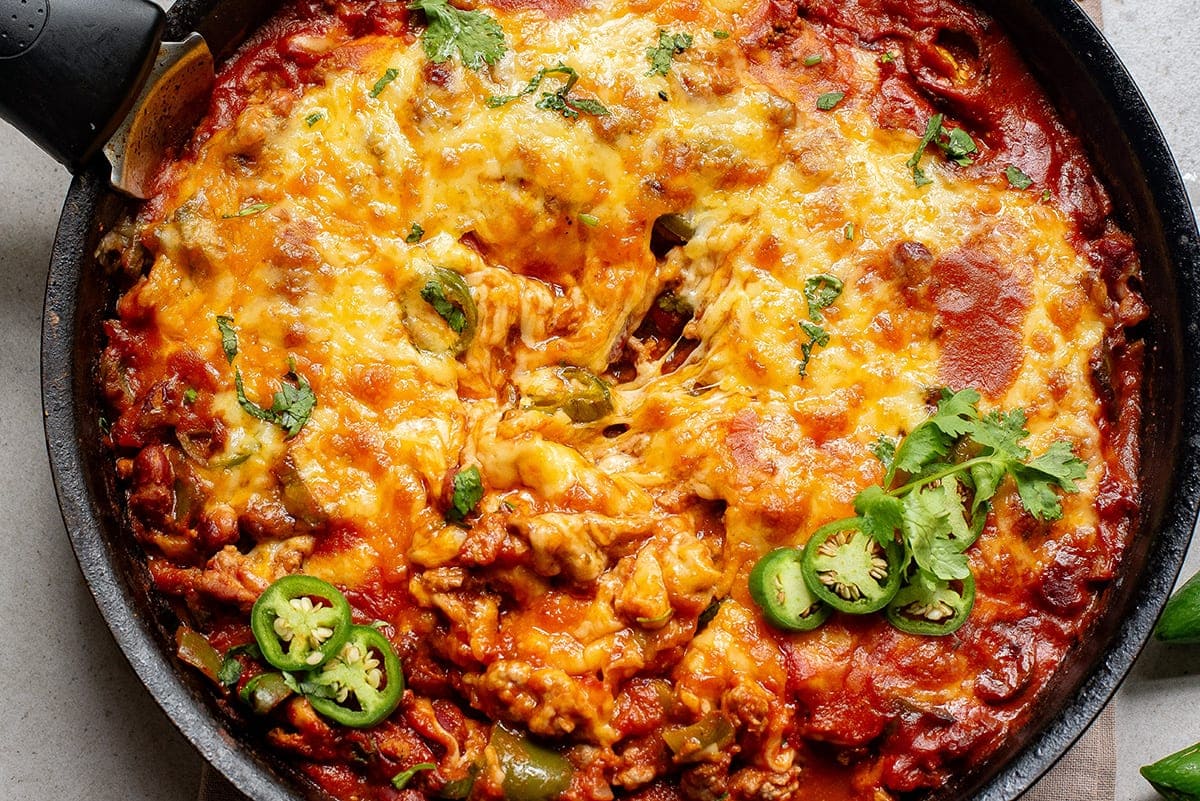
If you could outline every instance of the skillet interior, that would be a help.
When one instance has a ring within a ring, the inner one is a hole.
[[[1120,222],[1138,241],[1144,276],[1143,292],[1154,313],[1139,333],[1147,340],[1142,482],[1145,493],[1142,532],[1130,548],[1121,577],[1109,588],[1107,609],[1043,697],[1023,735],[1004,745],[985,769],[941,790],[939,798],[1013,799],[1030,786],[1085,729],[1117,687],[1146,640],[1182,564],[1200,499],[1200,379],[1196,373],[1200,339],[1200,321],[1200,238],[1173,160],[1141,95],[1102,37],[1071,0],[981,0],[1003,23],[1071,127],[1081,136],[1099,174],[1111,190]],[[94,381],[103,319],[110,316],[115,293],[93,257],[99,239],[127,207],[108,186],[106,164],[93,164],[72,183],[53,251],[43,322],[43,403],[51,465],[66,526],[87,581],[117,641],[154,697],[201,754],[243,791],[261,801],[329,798],[284,767],[239,727],[229,730],[206,681],[174,659],[174,615],[151,591],[148,574],[121,531],[119,497],[97,424],[102,412]],[[179,0],[169,14],[168,38],[200,29],[219,53],[235,45],[274,4],[272,0]],[[1087,109],[1087,120],[1074,119],[1070,109]]]

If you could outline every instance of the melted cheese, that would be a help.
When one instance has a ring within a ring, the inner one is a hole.
[[[1091,467],[1054,531],[1095,530],[1101,442],[1088,361],[1106,333],[1103,309],[1087,292],[1096,274],[1070,244],[1068,220],[1034,191],[1013,191],[999,174],[979,179],[930,152],[922,163],[933,184],[918,188],[906,163],[918,145],[913,133],[879,129],[859,87],[879,81],[877,53],[842,47],[836,55],[847,97],[831,111],[818,110],[815,98],[832,87],[819,70],[777,74],[710,30],[739,28],[738,4],[690,4],[695,41],[664,76],[647,76],[646,47],[675,21],[616,2],[551,20],[534,11],[497,12],[511,51],[494,69],[473,74],[456,63],[431,82],[420,45],[382,36],[357,41],[354,57],[326,59],[318,83],[301,93],[267,88],[175,171],[163,212],[145,225],[156,242],[154,267],[133,294],[154,313],[164,358],[181,349],[197,352],[220,374],[223,389],[206,400],[227,431],[223,453],[201,469],[210,504],[245,510],[276,503],[316,533],[333,524],[356,532],[350,543],[306,556],[305,570],[352,588],[412,580],[413,602],[444,615],[469,643],[476,666],[463,668],[475,702],[489,713],[510,684],[536,696],[501,713],[541,732],[612,744],[619,736],[607,719],[622,682],[674,648],[679,696],[697,714],[784,693],[780,652],[754,622],[744,583],[751,564],[772,546],[802,544],[812,528],[850,513],[854,494],[883,474],[869,447],[881,436],[900,436],[927,416],[929,389],[940,386],[942,347],[933,306],[910,303],[886,268],[899,243],[920,243],[934,259],[967,246],[998,264],[1028,293],[1028,312],[1014,326],[1021,347],[1017,377],[984,406],[1027,410],[1034,453],[1064,438]],[[602,376],[665,288],[696,310],[684,333],[699,346],[670,371],[665,357],[637,359],[635,377],[611,384],[613,413],[594,423],[573,423],[563,414],[531,409],[519,389],[534,371],[570,363]],[[479,310],[479,330],[463,356],[421,350],[406,327],[407,307],[433,264],[461,273]],[[488,491],[480,510],[500,517],[529,552],[517,573],[463,560],[472,532],[443,522],[449,475],[478,464]],[[234,317],[248,396],[266,405],[293,356],[318,397],[316,411],[295,440],[241,410],[213,319],[221,313]],[[535,106],[536,94],[490,109],[487,97],[515,92],[538,70],[561,62],[579,71],[575,96],[597,98],[612,114],[569,119]],[[1001,526],[989,528],[973,561],[979,571],[998,559],[1021,559],[1021,580],[1032,581],[1051,553]],[[806,279],[836,275],[845,290],[818,318],[830,338],[801,371]],[[945,703],[968,701],[971,687],[956,674],[941,683],[895,677],[886,692]],[[668,212],[689,215],[696,235],[659,260],[649,248],[652,223]],[[811,666],[853,650],[844,629],[834,625],[791,644]],[[480,608],[425,576],[463,566],[489,584]],[[790,770],[795,754],[773,727],[760,758],[772,771]],[[696,616],[715,596],[734,598],[703,636],[690,640]],[[564,583],[593,588],[591,601],[546,613]],[[723,530],[702,531],[701,502],[723,505]],[[369,90],[388,68],[398,76],[374,98]],[[519,599],[497,614],[497,585]],[[978,616],[1001,615],[982,590]],[[427,234],[417,244],[404,241],[416,222]],[[230,216],[255,203],[269,204],[260,214]],[[276,563],[258,561],[268,582]]]

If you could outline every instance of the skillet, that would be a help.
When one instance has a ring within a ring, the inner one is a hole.
[[[1200,237],[1173,160],[1145,102],[1113,52],[1073,0],[980,0],[980,5],[1001,21],[1069,125],[1082,138],[1099,176],[1110,189],[1120,223],[1137,241],[1143,269],[1142,291],[1153,314],[1134,334],[1146,340],[1142,466],[1143,518],[1120,575],[1108,589],[1104,612],[1043,694],[1024,732],[1004,745],[980,770],[939,791],[938,798],[1016,799],[1064,753],[1111,697],[1145,642],[1180,569],[1200,500]],[[128,201],[110,187],[108,165],[94,158],[80,169],[68,194],[54,248],[47,287],[42,342],[43,405],[51,466],[66,527],[88,584],[120,647],[153,696],[203,756],[245,793],[260,801],[292,801],[328,798],[276,758],[243,727],[230,727],[206,682],[174,658],[173,633],[178,620],[155,592],[134,546],[121,529],[120,497],[98,424],[103,411],[94,381],[103,319],[110,316],[116,292],[93,257],[100,237],[129,209]],[[218,56],[227,55],[276,4],[270,0],[179,0],[168,15],[165,37],[175,41],[198,29]]]

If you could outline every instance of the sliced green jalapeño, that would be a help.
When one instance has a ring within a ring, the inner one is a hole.
[[[902,577],[902,551],[898,543],[881,544],[875,538],[856,528],[839,527],[827,530],[819,529],[810,539],[803,551],[802,570],[804,581],[815,596],[837,610],[854,614],[864,614],[877,611],[887,606],[899,589]]]
[[[264,658],[275,668],[288,671],[310,670],[324,663],[339,651],[349,635],[351,624],[350,606],[341,592],[327,582],[306,575],[290,575],[277,580],[259,598],[251,611],[251,627]]]
[[[953,633],[965,623],[974,604],[976,587],[974,579],[969,573],[965,579],[952,581],[917,577],[901,588],[886,609],[886,617],[895,628],[908,633],[929,636],[941,636]]]
[[[372,626],[350,626],[349,635],[338,653],[316,670],[308,674],[301,686],[315,710],[329,719],[347,726],[361,728],[372,726],[386,719],[399,704],[404,690],[404,681],[399,659],[393,647],[383,634]]]
[[[782,547],[769,552],[756,563],[749,577],[749,587],[752,598],[760,608],[767,621],[778,628],[794,631],[805,631],[817,628],[829,618],[832,609],[811,592],[804,579],[802,572],[803,551],[795,548]]]
[[[448,352],[456,356],[465,352],[474,338],[478,325],[478,311],[469,287],[461,275],[447,268],[434,266],[414,288],[418,290],[406,300],[405,321],[414,345],[427,352]]]
[[[585,367],[563,366],[555,368],[544,368],[529,375],[526,396],[534,409],[550,412],[561,410],[575,423],[587,423],[602,419],[613,412],[612,396],[608,384]]]

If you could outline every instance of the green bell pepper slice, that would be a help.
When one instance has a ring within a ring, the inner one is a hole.
[[[502,787],[505,801],[550,801],[560,795],[569,787],[573,773],[573,768],[570,762],[556,752],[532,742],[526,737],[519,735],[500,725],[493,726],[489,747],[493,750],[504,775]]]
[[[246,683],[239,692],[240,699],[249,705],[255,714],[263,715],[268,714],[272,711],[281,703],[294,694],[293,689],[289,686],[281,673],[273,672],[256,675]]]

